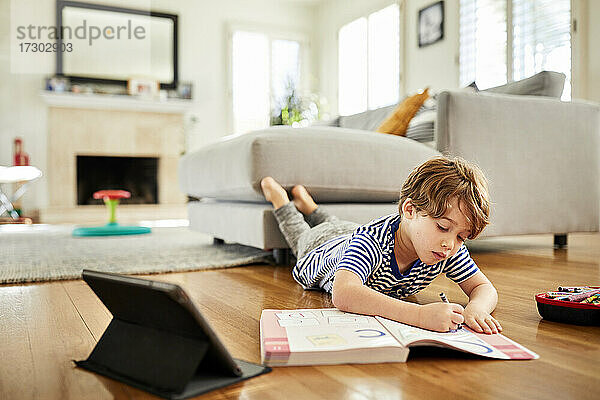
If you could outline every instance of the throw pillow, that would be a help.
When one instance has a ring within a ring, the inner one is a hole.
[[[404,136],[411,120],[429,96],[427,87],[423,92],[406,98],[383,122],[377,129],[377,132],[392,134],[400,136]]]
[[[411,120],[407,128],[405,136],[410,139],[420,142],[435,148],[435,124],[437,117],[437,94],[427,99],[415,115]]]

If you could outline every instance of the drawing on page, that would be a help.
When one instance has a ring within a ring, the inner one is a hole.
[[[283,313],[276,313],[276,315],[280,320],[287,319],[296,319],[313,318],[317,318],[317,316],[312,312],[287,312]]]
[[[375,338],[379,337],[384,336],[387,334],[377,329],[359,329],[354,332],[359,334],[358,337],[361,338]]]

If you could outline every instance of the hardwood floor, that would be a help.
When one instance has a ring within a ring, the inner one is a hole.
[[[536,308],[533,294],[553,289],[560,285],[600,284],[600,234],[569,234],[569,249],[553,250],[550,235],[491,239],[472,243],[470,249],[474,259],[499,290],[500,301],[494,315],[504,326],[504,334],[539,354],[540,360],[524,361],[488,361],[448,351],[428,349],[412,350],[407,363],[274,368],[273,372],[203,395],[202,399],[420,399],[453,398],[502,399],[597,398],[600,387],[600,327],[583,327],[541,320]],[[145,399],[154,397],[142,391],[75,367],[72,361],[86,358],[110,321],[110,314],[84,283],[79,280],[15,286],[0,286],[0,399]],[[259,265],[210,271],[153,275],[152,279],[174,282],[184,287],[221,338],[234,357],[259,363],[259,316],[263,308],[316,308],[332,306],[329,296],[319,292],[303,291],[291,278],[290,267]],[[465,303],[466,299],[456,284],[441,276],[428,288],[411,300],[421,303],[439,301],[438,292],[444,290],[451,301]]]

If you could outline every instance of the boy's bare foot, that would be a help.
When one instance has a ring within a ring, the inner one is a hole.
[[[266,200],[272,203],[273,207],[277,209],[290,202],[286,191],[276,180],[271,177],[266,177],[261,180],[261,188]]]
[[[300,185],[295,185],[291,191],[293,198],[293,202],[297,209],[305,215],[309,215],[316,210],[318,206],[314,201],[312,197],[308,192],[304,186]]]

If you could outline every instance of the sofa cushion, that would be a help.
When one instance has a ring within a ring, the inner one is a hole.
[[[260,180],[266,176],[272,176],[288,189],[297,184],[304,184],[318,202],[392,202],[398,200],[400,187],[412,169],[424,161],[441,153],[407,138],[373,132],[332,127],[318,127],[296,128],[280,126],[241,135],[230,136],[182,157],[179,167],[180,185],[183,192],[194,197],[261,202],[265,201],[260,188]]]
[[[417,112],[410,122],[406,132],[405,137],[425,144],[431,147],[435,147],[436,144],[435,139],[435,124],[437,117],[437,94],[425,101],[425,102]]]
[[[482,92],[509,94],[518,95],[527,95],[546,96],[560,98],[564,88],[565,74],[551,71],[543,71],[526,79],[508,83],[508,84],[484,90]]]
[[[397,103],[392,105],[347,116],[340,116],[337,122],[339,127],[353,129],[359,129],[371,131],[375,131],[377,128],[397,106]]]
[[[404,136],[407,128],[411,120],[415,115],[429,96],[428,88],[421,93],[418,93],[405,99],[398,106],[382,123],[377,129],[378,132],[392,134],[400,136]]]

